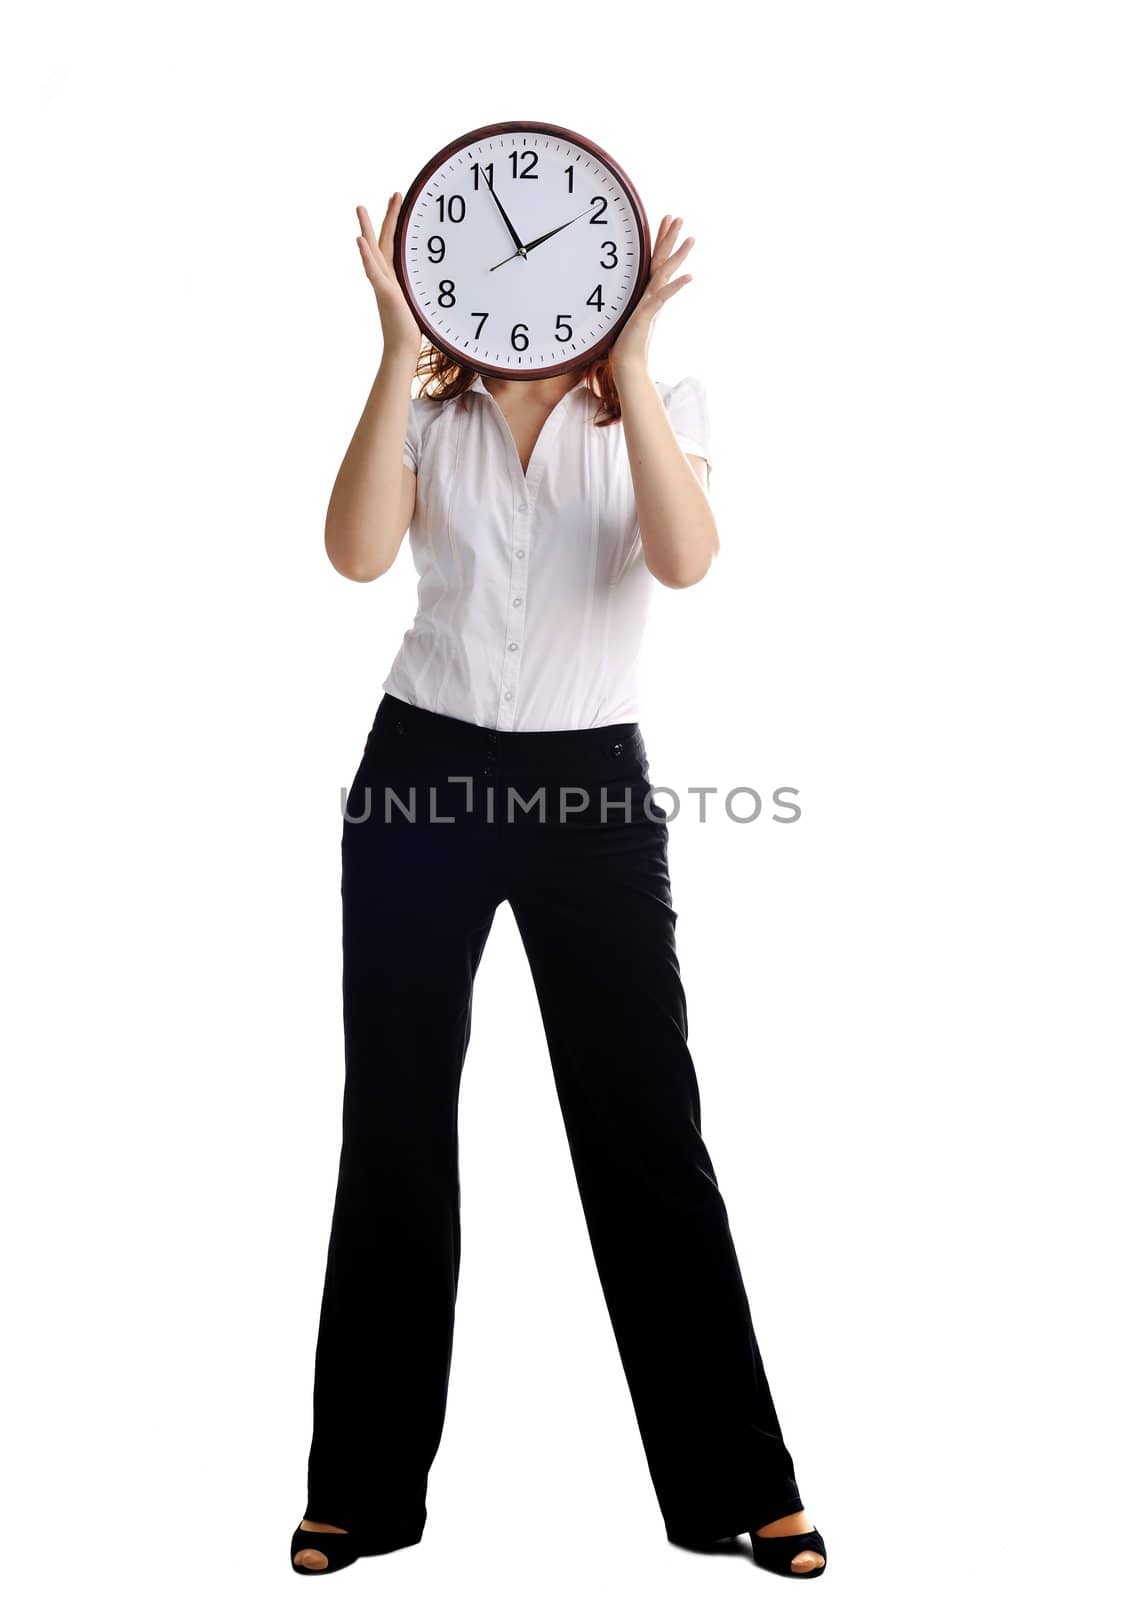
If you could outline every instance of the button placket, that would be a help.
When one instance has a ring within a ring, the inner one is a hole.
[[[546,420],[536,440],[525,475],[511,429],[498,404],[484,386],[479,376],[472,386],[481,389],[492,406],[508,447],[514,487],[511,553],[508,595],[504,615],[504,658],[497,714],[497,728],[510,729],[514,724],[523,652],[524,620],[527,609],[527,575],[530,565],[531,532],[540,485],[548,457],[553,451],[559,430],[564,426],[568,412],[585,380],[581,378],[571,391],[562,396]]]
[[[589,385],[582,374],[554,406],[539,431],[525,473],[513,432],[496,398],[489,391],[479,373],[468,387],[466,405],[485,406],[494,419],[507,457],[513,490],[510,546],[506,550],[494,543],[493,589],[498,593],[505,559],[509,571],[502,617],[498,614],[501,663],[495,728],[504,731],[515,726],[525,634],[524,620],[529,606],[527,575],[532,558],[532,534],[542,478],[554,456],[559,433],[582,399],[589,395]]]
[[[522,660],[532,519],[541,468],[537,468],[530,479],[521,478],[514,503],[509,581],[504,617],[504,656],[497,724],[501,728],[511,728],[514,722]]]

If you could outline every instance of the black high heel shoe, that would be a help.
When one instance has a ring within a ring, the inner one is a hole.
[[[301,1575],[323,1575],[350,1565],[359,1558],[351,1532],[328,1532],[306,1529],[299,1525],[293,1534],[291,1542],[291,1560],[292,1570]],[[324,1567],[313,1568],[295,1564],[295,1556],[304,1549],[317,1550],[325,1556],[328,1564]]]
[[[818,1578],[827,1569],[827,1555],[824,1540],[816,1527],[806,1532],[775,1536],[759,1535],[753,1529],[750,1535],[756,1565],[768,1571],[798,1579]],[[806,1550],[814,1551],[823,1557],[823,1563],[803,1571],[793,1570],[791,1564],[794,1557]]]

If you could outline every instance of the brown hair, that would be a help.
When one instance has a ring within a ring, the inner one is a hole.
[[[420,397],[440,402],[458,396],[468,388],[476,375],[477,369],[462,363],[424,338],[414,375],[422,380]],[[599,403],[596,409],[594,424],[599,427],[608,426],[621,418],[620,400],[607,357],[603,356],[593,360],[585,370],[586,384]]]

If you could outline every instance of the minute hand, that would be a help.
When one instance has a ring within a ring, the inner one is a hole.
[[[520,239],[491,182],[486,185],[502,216],[517,252],[522,252],[523,248]]]

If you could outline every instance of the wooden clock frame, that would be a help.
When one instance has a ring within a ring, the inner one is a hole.
[[[403,200],[395,228],[393,255],[396,277],[423,337],[464,366],[483,374],[519,381],[532,381],[583,369],[605,356],[640,300],[649,279],[652,256],[652,244],[648,220],[639,193],[619,163],[592,140],[559,125],[525,120],[500,122],[480,127],[455,139],[430,158],[415,177]],[[419,195],[448,157],[479,140],[511,132],[537,132],[560,138],[600,160],[618,180],[629,201],[639,228],[641,246],[638,273],[625,309],[609,332],[581,356],[574,356],[564,362],[527,372],[469,357],[468,349],[458,349],[424,324],[408,286],[408,274],[405,261],[408,222]]]

